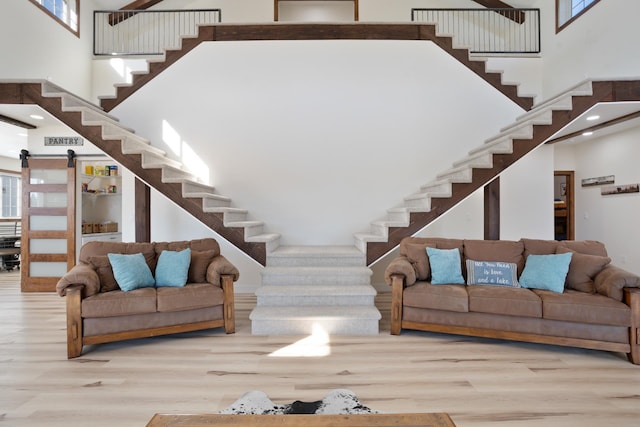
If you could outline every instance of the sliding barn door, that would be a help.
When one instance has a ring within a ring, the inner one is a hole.
[[[23,203],[21,249],[21,288],[23,292],[54,292],[57,281],[75,264],[75,164],[73,159],[60,159],[30,158],[27,165],[23,164],[22,173]]]

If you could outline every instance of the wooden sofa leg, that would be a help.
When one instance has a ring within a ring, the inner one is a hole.
[[[401,331],[403,304],[404,275],[392,275],[392,292],[391,315],[390,333],[393,335],[399,335]]]
[[[634,364],[640,364],[640,289],[636,288],[625,288],[625,303],[631,307],[630,344],[631,351],[628,355],[629,361]]]
[[[223,311],[224,321],[224,328],[226,333],[229,334],[235,333],[235,317],[233,279],[233,275],[222,275],[221,278],[222,287],[224,295]]]
[[[67,351],[68,359],[74,358],[80,356],[82,352],[82,336],[83,332],[82,328],[81,305],[81,297],[82,287],[77,286],[67,288],[66,293],[67,330]]]

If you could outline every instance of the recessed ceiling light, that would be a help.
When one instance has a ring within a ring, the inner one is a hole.
[[[583,132],[582,135],[585,136],[589,136],[593,135],[593,132],[589,131],[585,132]]]
[[[598,115],[591,115],[593,116],[589,116],[585,119],[588,121],[592,121],[597,120],[601,117]]]
[[[30,117],[36,120],[43,120],[44,118],[45,117],[35,114],[31,114]]]

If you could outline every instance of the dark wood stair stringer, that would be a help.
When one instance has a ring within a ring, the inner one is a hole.
[[[110,111],[202,42],[215,41],[252,41],[275,40],[416,40],[431,41],[447,52],[453,57],[525,110],[529,110],[533,104],[533,98],[518,95],[517,85],[503,84],[501,80],[501,73],[485,71],[486,61],[469,59],[469,49],[453,48],[453,37],[437,36],[435,25],[414,23],[388,24],[359,23],[349,24],[288,24],[279,23],[247,25],[224,24],[201,26],[197,37],[182,38],[182,48],[178,50],[167,50],[164,62],[149,62],[149,72],[133,72],[131,85],[117,84],[115,97],[102,97],[100,104],[105,111]]]
[[[235,227],[224,227],[223,214],[204,212],[202,205],[202,198],[183,198],[182,193],[182,185],[178,183],[167,183],[162,181],[162,170],[157,168],[149,169],[142,168],[141,154],[122,154],[121,140],[105,139],[102,135],[102,125],[82,125],[81,112],[62,111],[62,97],[43,97],[40,83],[11,83],[9,84],[0,84],[0,103],[17,104],[33,104],[38,105],[93,144],[149,185],[164,195],[190,214],[244,252],[262,265],[266,265],[266,244],[259,242],[246,242],[244,238],[244,229]]]
[[[410,212],[410,223],[408,227],[390,227],[387,242],[367,242],[367,264],[370,265],[396,247],[403,238],[413,235],[419,231],[477,190],[485,185],[518,160],[543,143],[558,131],[597,103],[606,102],[640,101],[640,80],[629,81],[596,81],[592,82],[593,96],[573,96],[573,109],[569,111],[553,111],[553,123],[549,125],[533,125],[533,139],[514,139],[513,144],[513,154],[493,154],[493,168],[473,168],[473,181],[469,183],[452,183],[452,198],[433,198],[430,212]]]
[[[640,80],[628,81],[604,81],[592,83],[592,95],[573,95],[572,100],[572,110],[552,110],[552,123],[544,125],[532,124],[533,137],[529,139],[514,139],[512,154],[493,154],[493,168],[472,168],[472,183],[452,183],[452,198],[433,198],[430,212],[410,213],[409,225],[405,227],[390,227],[387,242],[367,242],[367,264],[371,264],[398,245],[403,238],[414,234],[450,209],[473,192],[486,184],[515,162],[548,139],[555,133],[597,103],[604,102],[640,101]],[[62,111],[62,97],[43,96],[41,83],[0,83],[0,104],[35,104],[44,109],[101,149],[129,170],[254,259],[263,265],[266,265],[266,244],[258,242],[245,242],[243,229],[238,227],[225,227],[222,214],[204,212],[202,208],[202,198],[183,198],[181,184],[162,182],[161,169],[146,169],[142,167],[141,154],[122,154],[120,140],[102,138],[102,125],[83,125],[80,112]]]

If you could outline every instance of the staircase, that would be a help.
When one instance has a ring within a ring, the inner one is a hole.
[[[411,40],[431,41],[451,55],[451,56],[525,110],[531,109],[534,97],[519,94],[519,88],[517,84],[503,82],[501,72],[487,70],[487,59],[478,57],[471,58],[467,47],[454,46],[454,36],[437,33],[437,24],[429,23],[374,24],[360,22],[352,24],[337,24],[309,23],[297,24],[283,23],[243,25],[233,24],[201,25],[196,37],[186,36],[181,39],[181,48],[167,50],[163,59],[149,61],[148,71],[137,71],[132,73],[131,83],[123,83],[115,85],[116,95],[100,97],[100,105],[105,111],[109,112],[150,81],[203,42],[230,41],[285,40]]]
[[[262,222],[248,219],[248,211],[231,206],[231,198],[217,193],[213,187],[201,182],[178,162],[167,157],[165,152],[151,145],[149,141],[135,134],[133,130],[121,125],[116,118],[106,113],[100,108],[70,93],[48,81],[21,83],[0,83],[0,103],[36,104],[91,142],[150,186],[154,188],[213,230],[229,241],[263,266],[266,261],[266,252],[274,249],[279,245],[280,235],[264,232]]]
[[[522,157],[543,143],[561,129],[597,103],[602,102],[627,101],[640,99],[640,81],[585,81],[554,97],[537,105],[528,112],[522,115],[512,124],[504,128],[497,134],[456,162],[448,169],[437,175],[433,181],[425,184],[416,192],[405,197],[403,203],[388,210],[386,215],[370,224],[370,230],[355,234],[356,246],[367,254],[367,264],[371,264],[397,246],[403,238],[416,233],[474,192],[488,183]]]
[[[318,325],[327,333],[334,335],[369,335],[378,333],[378,324],[381,316],[374,303],[376,291],[370,284],[371,270],[366,266],[364,253],[353,246],[282,246],[268,254],[266,267],[262,273],[262,286],[256,291],[257,306],[251,313],[252,333],[256,335],[311,334]]]

